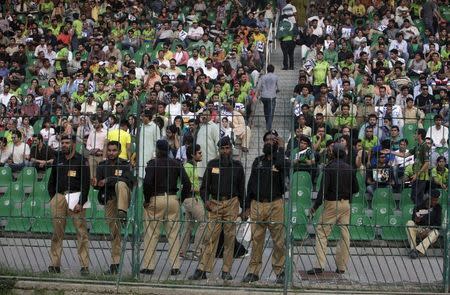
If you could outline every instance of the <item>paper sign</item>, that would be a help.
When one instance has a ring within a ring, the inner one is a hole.
[[[260,52],[264,52],[264,43],[260,41],[258,41],[256,45],[257,45],[257,50]]]
[[[342,31],[342,38],[347,39],[349,39],[351,36],[351,28],[342,28],[341,33]]]
[[[383,31],[387,28],[387,26],[382,24],[379,26],[378,26],[377,30],[382,32]]]
[[[251,219],[249,218],[246,223],[245,226],[244,230],[244,234],[243,239],[248,242],[252,241],[251,240]]]
[[[183,32],[182,30],[179,34],[179,38],[182,42],[183,41],[185,40],[187,36],[187,32],[183,30]]]
[[[333,26],[329,25],[327,25],[326,28],[326,35],[331,35],[333,34],[335,29],[334,28]]]
[[[79,203],[79,199],[80,199],[81,192],[77,192],[73,193],[69,193],[65,195],[65,198],[67,202],[68,206],[68,207],[70,210],[74,210],[75,206]]]

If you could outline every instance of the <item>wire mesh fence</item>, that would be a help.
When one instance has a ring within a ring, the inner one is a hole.
[[[205,201],[229,202],[232,198],[212,194],[206,199],[200,195],[201,186],[197,187],[198,193],[185,198],[180,191],[157,196],[153,193],[146,198],[145,170],[140,174],[139,150],[148,150],[150,143],[147,136],[136,136],[137,165],[133,168],[137,179],[130,192],[130,204],[126,217],[108,217],[106,203],[100,203],[98,186],[89,186],[87,193],[88,203],[81,216],[69,216],[65,226],[59,270],[48,270],[54,264],[52,243],[55,239],[55,224],[62,221],[63,217],[54,215],[48,186],[54,166],[38,172],[35,167],[25,167],[16,173],[6,166],[0,168],[0,185],[3,189],[0,211],[1,218],[0,263],[3,274],[49,278],[55,277],[109,281],[120,286],[120,282],[137,281],[144,284],[223,285],[242,287],[265,287],[283,289],[312,288],[338,290],[402,290],[439,292],[445,289],[447,210],[448,193],[443,186],[439,189],[442,210],[440,226],[424,226],[415,231],[414,215],[419,211],[409,182],[401,179],[388,185],[367,181],[374,178],[373,169],[353,169],[359,191],[350,198],[348,221],[336,225],[337,221],[327,224],[322,218],[326,204],[322,204],[313,215],[310,210],[318,199],[326,170],[327,146],[321,147],[316,138],[306,143],[313,153],[306,156],[302,152],[302,136],[295,132],[292,116],[276,116],[277,124],[291,127],[279,130],[279,137],[284,137],[288,143],[283,143],[283,160],[279,163],[271,159],[265,164],[254,160],[265,147],[261,140],[266,133],[261,127],[252,128],[252,137],[249,141],[250,154],[239,149],[239,143],[234,142],[233,158],[241,162],[244,173],[241,181],[245,183],[247,197],[236,204],[231,218],[225,218],[223,212],[212,218],[215,209],[205,210]],[[328,245],[322,266],[316,264],[323,241],[317,238],[318,228],[323,228]],[[80,217],[86,219],[87,254],[80,247],[81,236],[76,223]],[[276,185],[273,174],[286,170],[282,193],[273,193]],[[343,251],[348,251],[348,259],[343,270],[338,268]],[[152,202],[168,209],[160,215],[151,210]],[[111,233],[114,227],[119,228],[120,236],[113,246]],[[350,244],[341,241],[341,229],[349,233]],[[82,271],[84,255],[88,256],[88,273]],[[411,259],[411,249],[424,249],[416,253],[418,259]],[[249,209],[250,220],[241,219],[245,209]],[[264,121],[264,117],[255,114],[256,126]],[[167,187],[171,185],[167,174],[161,184]],[[270,181],[264,178],[263,171],[270,171]],[[213,146],[213,152],[216,156],[221,148]],[[332,142],[340,142],[342,135],[337,135]],[[307,271],[323,268],[321,272],[311,273]],[[317,135],[322,129],[313,125]],[[431,185],[434,178],[430,177],[426,182]],[[254,201],[248,198],[252,193],[256,196]],[[201,150],[207,155],[210,147]],[[259,169],[268,164],[269,170]],[[383,153],[373,152],[375,158]],[[258,218],[252,218],[252,209]],[[280,212],[274,213],[275,208],[281,208]],[[419,239],[413,242],[412,234]],[[219,168],[226,164],[219,161]],[[429,191],[424,197],[432,197]],[[212,134],[207,128],[205,134]]]

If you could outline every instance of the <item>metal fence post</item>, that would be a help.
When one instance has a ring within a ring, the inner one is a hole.
[[[287,294],[287,289],[293,286],[293,277],[292,268],[293,263],[292,259],[294,250],[293,247],[293,228],[292,224],[293,220],[292,209],[292,204],[293,200],[296,196],[293,195],[293,191],[289,188],[289,199],[287,203],[288,208],[288,212],[286,222],[286,266],[285,268],[286,272],[286,276],[284,288],[284,294]],[[294,133],[294,128],[293,115],[291,110],[290,119],[291,117],[290,124],[290,134],[293,139]],[[293,172],[293,166],[291,162],[290,164],[289,171],[289,175],[290,183],[292,182]],[[294,140],[291,140],[291,150],[293,150]]]
[[[443,266],[444,271],[443,275],[444,287],[444,293],[450,292],[449,291],[450,287],[450,266],[449,251],[448,251],[450,244],[450,230],[449,223],[450,211],[449,213],[450,202],[449,193],[447,189],[447,193],[445,201],[446,211],[445,221],[444,225],[445,233],[446,233],[444,241],[444,268]],[[448,112],[447,117],[449,123],[450,121],[450,112]],[[448,159],[450,159],[450,150],[449,148],[447,152],[448,154]],[[448,181],[447,188],[449,188],[450,182],[450,178]]]
[[[137,179],[137,187],[135,191],[135,197],[134,195],[135,204],[133,212],[132,233],[131,245],[132,251],[132,268],[131,266],[133,278],[138,278],[140,267],[140,244],[141,234],[139,230],[139,223],[142,221],[138,219],[143,217],[139,215],[139,208],[142,204],[139,203],[139,190],[141,190],[143,186],[143,183],[140,183],[139,176],[140,153],[139,152],[140,139],[141,125],[142,124],[140,115],[142,110],[141,102],[139,103],[137,108],[138,112],[137,113],[136,124],[138,128],[136,136],[136,160],[135,175]],[[139,102],[140,100],[139,96],[138,98]]]

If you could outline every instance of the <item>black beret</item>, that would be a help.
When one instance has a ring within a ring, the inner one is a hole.
[[[232,143],[230,137],[226,136],[224,137],[223,137],[219,140],[218,144],[217,144],[219,148],[221,147],[228,146],[232,146]]]

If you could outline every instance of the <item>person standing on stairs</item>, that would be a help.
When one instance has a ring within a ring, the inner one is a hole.
[[[264,106],[264,113],[266,125],[266,131],[272,130],[272,126],[273,118],[275,110],[276,102],[276,95],[279,91],[279,80],[278,76],[274,72],[275,68],[271,63],[267,67],[267,74],[263,75],[260,79],[258,83],[257,89],[256,96],[260,98]]]
[[[298,33],[297,25],[295,22],[295,17],[296,11],[295,7],[290,4],[291,0],[287,0],[285,6],[282,11],[281,20],[278,27],[277,37],[280,41],[280,46],[282,50],[283,54],[283,70],[294,70],[294,52],[296,44],[295,40]]]

